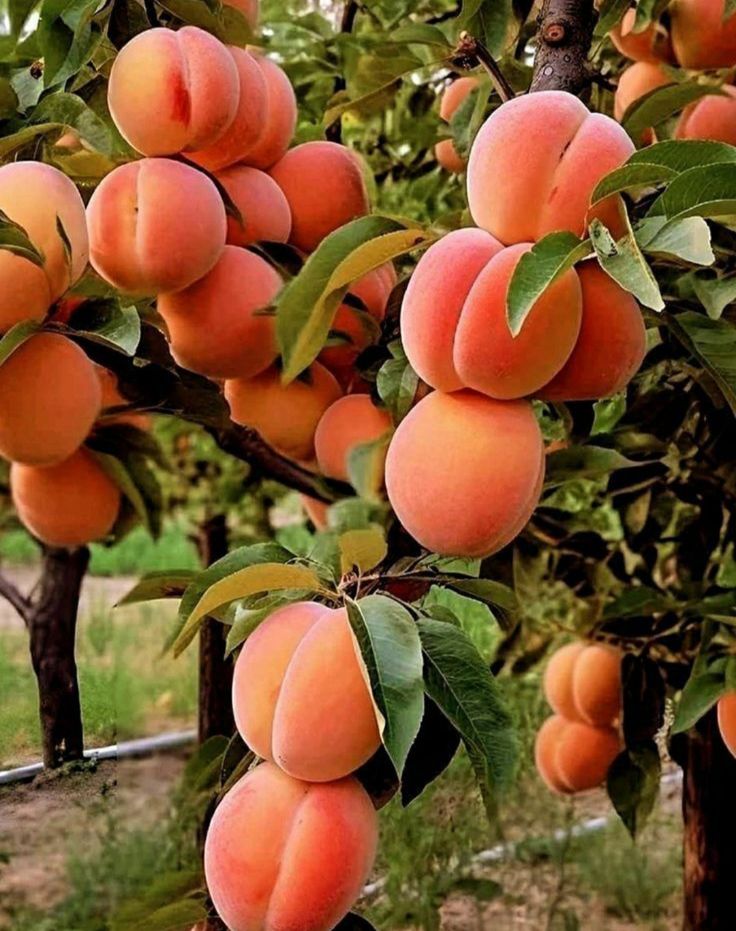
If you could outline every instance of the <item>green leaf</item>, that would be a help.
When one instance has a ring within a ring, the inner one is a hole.
[[[419,22],[408,22],[385,35],[386,43],[411,44],[417,44],[435,46],[445,49],[448,53],[452,51],[453,46],[449,43],[447,38],[439,27],[431,24]]]
[[[736,300],[736,275],[723,278],[700,275],[695,275],[692,279],[693,290],[711,319],[719,319],[727,306]]]
[[[351,283],[389,260],[418,248],[429,246],[436,236],[398,220],[375,215],[357,219],[330,234],[309,258],[300,273],[283,291],[278,301],[277,314],[277,334],[284,362],[283,379],[288,383],[309,366],[322,349],[328,337],[337,310]]]
[[[40,324],[35,321],[23,321],[15,325],[0,338],[0,364],[1,366],[13,353],[17,349],[33,335],[38,332],[41,328]]]
[[[346,574],[356,568],[361,573],[365,573],[383,561],[387,554],[387,546],[384,534],[380,528],[374,527],[370,528],[350,530],[340,535],[338,541],[340,550],[342,573]]]
[[[384,363],[378,371],[376,379],[376,386],[381,399],[393,415],[395,422],[400,422],[409,411],[415,402],[420,382],[419,377],[410,364],[400,341],[397,340],[388,345],[393,357]]]
[[[720,697],[726,692],[726,684],[724,672],[715,672],[706,667],[702,670],[694,668],[681,694],[676,709],[671,731],[673,735],[685,732],[695,725],[717,702]]]
[[[684,217],[697,216],[708,218],[728,217],[736,213],[736,163],[709,165],[688,169],[671,182],[668,187],[650,208],[648,216],[664,215],[671,220]]]
[[[623,126],[635,142],[639,141],[644,131],[657,126],[693,102],[705,96],[720,93],[718,89],[711,86],[690,81],[664,85],[653,90],[634,101],[627,109],[622,118]]]
[[[422,678],[422,650],[417,627],[410,613],[391,598],[381,595],[371,595],[356,602],[349,599],[346,604],[349,620],[365,664],[373,695],[380,717],[383,744],[400,779],[410,749],[419,730],[424,710],[424,700]]]
[[[546,236],[534,245],[530,251],[522,255],[514,271],[507,294],[507,322],[512,336],[517,336],[521,330],[527,316],[536,302],[550,285],[578,262],[592,254],[593,249],[589,240],[582,240],[568,232],[554,232]]]
[[[485,83],[470,92],[450,118],[449,124],[455,148],[459,155],[467,160],[474,139],[484,119],[488,101],[488,88]]]
[[[472,35],[481,40],[495,58],[500,58],[514,40],[517,24],[512,0],[463,0],[459,24]]]
[[[590,235],[601,267],[623,288],[633,294],[645,306],[657,311],[661,310],[665,307],[657,282],[638,245],[629,224],[626,235],[615,242],[608,230],[598,219],[594,219],[590,227]]]
[[[591,197],[591,204],[595,204],[609,196],[626,191],[643,187],[651,187],[670,180],[677,176],[677,171],[672,168],[654,163],[634,163],[630,162],[604,176],[596,186]]]
[[[370,501],[378,501],[381,497],[381,491],[383,487],[386,455],[391,436],[390,431],[375,440],[365,443],[358,444],[351,449],[348,455],[347,469],[350,482],[360,497]]]
[[[595,26],[595,30],[594,35],[598,38],[603,38],[619,23],[624,14],[630,6],[630,0],[602,0],[599,9],[599,16]]]
[[[425,706],[423,719],[417,736],[408,755],[401,781],[401,800],[403,808],[407,806],[424,791],[426,787],[445,771],[452,761],[460,745],[460,736],[450,721],[431,699],[425,695]]]
[[[636,152],[630,157],[625,167],[641,164],[654,165],[670,169],[678,174],[693,168],[722,163],[736,163],[736,147],[720,142],[701,140],[667,140],[647,147]]]
[[[512,613],[518,610],[518,602],[515,591],[505,584],[488,579],[473,578],[471,579],[454,579],[450,581],[442,580],[437,583],[475,600],[503,610]]]
[[[636,748],[624,750],[612,763],[607,776],[607,791],[613,805],[622,821],[633,838],[635,838],[654,808],[658,796],[661,777],[661,761],[655,745],[653,741]]]
[[[548,455],[545,479],[545,488],[555,487],[569,480],[585,478],[599,478],[619,469],[640,467],[649,464],[636,462],[624,456],[616,450],[592,445],[572,446],[557,450]]]
[[[32,242],[23,227],[16,223],[0,209],[0,250],[8,251],[31,262],[43,270],[45,263],[45,258],[43,254]]]
[[[56,123],[74,130],[77,134],[97,151],[108,156],[112,156],[119,152],[119,147],[110,128],[99,115],[92,110],[82,98],[72,93],[60,92],[45,96],[33,110],[29,118],[30,122],[43,124]]]
[[[646,219],[636,228],[635,235],[639,246],[646,252],[670,257],[703,266],[712,265],[715,261],[715,256],[711,247],[711,239],[710,230],[705,220],[701,217],[694,216],[670,221],[662,217],[651,217]]]
[[[418,622],[425,663],[424,675],[426,692],[449,719],[462,737],[481,786],[486,792],[509,781],[515,769],[518,749],[510,716],[491,673],[474,645],[462,629],[446,622],[424,618]]]
[[[736,415],[736,327],[725,319],[712,319],[696,312],[689,311],[668,318],[666,322],[668,326],[713,377],[731,408]]]
[[[150,530],[149,511],[145,500],[125,463],[115,456],[93,448],[90,444],[90,450],[106,474],[114,481],[133,508],[136,516],[146,530]]]
[[[226,3],[218,4],[218,12],[214,12],[201,0],[157,0],[161,6],[185,23],[199,27],[211,33],[224,43],[242,47],[253,42],[254,38],[252,30],[241,11]]]
[[[191,570],[165,570],[148,573],[141,578],[125,595],[116,602],[116,607],[156,600],[170,598],[180,598],[197,574]]]
[[[307,599],[310,593],[302,590],[284,592],[279,594],[260,599],[257,604],[249,607],[238,605],[235,612],[233,622],[228,631],[226,643],[226,656],[231,655],[255,630],[264,620],[278,609],[294,602]]]
[[[135,306],[122,306],[117,299],[99,299],[87,301],[74,312],[74,332],[84,336],[92,341],[124,353],[129,356],[134,356],[141,338],[141,326],[139,314]]]

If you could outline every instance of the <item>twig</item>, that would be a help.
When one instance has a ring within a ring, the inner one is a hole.
[[[352,32],[357,15],[359,11],[359,6],[356,0],[346,0],[343,9],[340,26],[339,34],[348,34]],[[342,140],[342,120],[339,116],[335,121],[328,126],[325,133],[327,139],[333,142],[340,143]],[[346,84],[345,79],[341,73],[334,80],[333,94],[337,94],[346,89]]]
[[[502,101],[506,102],[514,98],[515,92],[507,80],[493,57],[482,42],[466,32],[461,32],[453,57],[461,67],[467,68],[474,67],[475,63],[479,62],[489,75],[495,89]]]
[[[549,90],[563,90],[586,99],[589,95],[593,73],[588,62],[588,58],[596,16],[592,0],[544,0],[538,20],[538,43],[530,92]]]
[[[33,606],[32,602],[6,577],[0,574],[0,594],[16,611],[23,620],[27,627],[28,626]]]

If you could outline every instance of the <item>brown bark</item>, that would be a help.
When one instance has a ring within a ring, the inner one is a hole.
[[[231,694],[233,667],[232,660],[225,658],[227,628],[220,622],[207,617],[200,628],[198,730],[200,744],[213,736],[231,736],[235,730]],[[208,566],[228,553],[228,530],[225,515],[219,514],[207,520],[201,527],[198,536],[198,549],[203,565]]]
[[[592,74],[588,59],[595,20],[593,0],[544,0],[538,23],[537,46],[533,78],[530,88],[531,92],[546,90],[563,90],[586,99],[589,94]]]
[[[70,550],[44,547],[39,597],[28,614],[31,659],[38,684],[44,766],[54,768],[65,762],[83,758],[83,732],[80,697],[75,656],[75,642],[78,608],[81,586],[89,561],[89,551],[86,547]]]
[[[725,746],[719,732],[715,710],[711,710],[687,736],[683,748],[683,796],[682,803],[684,823],[684,931],[724,931],[736,928],[736,898],[731,884],[736,873],[736,761]]]

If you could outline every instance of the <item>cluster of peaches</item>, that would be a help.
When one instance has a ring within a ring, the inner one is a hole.
[[[246,744],[265,761],[246,774],[228,793],[217,808],[208,831],[205,848],[205,871],[209,892],[219,914],[231,931],[272,931],[288,927],[302,931],[328,931],[340,922],[359,896],[373,865],[378,837],[377,816],[373,802],[353,773],[378,750],[381,740],[372,698],[356,649],[345,609],[334,610],[314,602],[299,602],[280,609],[269,616],[247,640],[236,662],[233,686],[233,707],[237,727]]]

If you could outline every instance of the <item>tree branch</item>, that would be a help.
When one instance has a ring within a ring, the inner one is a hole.
[[[538,19],[537,50],[530,92],[549,90],[563,90],[585,99],[589,98],[592,75],[588,59],[596,17],[593,0],[545,0]]]
[[[4,598],[17,612],[27,626],[29,625],[31,615],[33,608],[32,602],[6,577],[0,574],[0,596]]]
[[[515,92],[505,77],[495,60],[482,42],[467,32],[460,33],[459,40],[453,55],[453,59],[457,58],[460,67],[469,68],[474,67],[477,61],[481,64],[488,74],[496,91],[504,103],[514,98]]]
[[[345,0],[340,25],[340,34],[348,34],[352,32],[357,15],[359,11],[359,6],[357,0]],[[327,139],[332,142],[341,143],[342,139],[342,120],[339,116],[335,121],[328,126],[325,133]],[[340,74],[335,79],[333,93],[337,94],[346,89],[346,83],[344,77]]]

